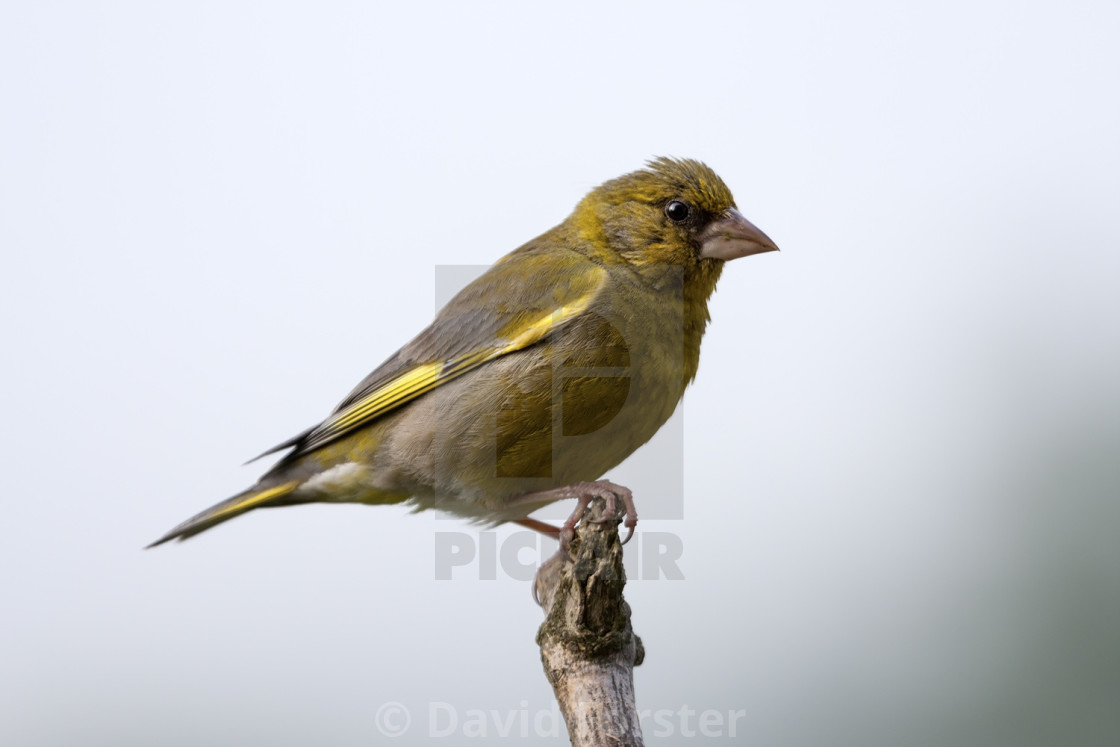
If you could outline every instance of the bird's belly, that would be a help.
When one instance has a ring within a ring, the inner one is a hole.
[[[684,391],[681,367],[664,364],[664,357],[631,355],[624,366],[563,366],[536,351],[526,350],[503,358],[443,386],[408,406],[386,447],[391,463],[404,466],[410,490],[422,505],[432,505],[467,516],[497,515],[518,495],[598,478],[650,439],[673,412]]]

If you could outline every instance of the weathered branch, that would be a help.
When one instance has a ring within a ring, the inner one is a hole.
[[[626,582],[616,520],[599,521],[604,514],[605,502],[597,498],[590,506],[570,545],[570,556],[560,552],[543,565],[536,581],[536,593],[547,616],[537,635],[544,667],[565,719],[572,744],[576,747],[643,745],[633,686],[633,668],[644,660],[644,647],[630,626],[630,608],[621,595]]]

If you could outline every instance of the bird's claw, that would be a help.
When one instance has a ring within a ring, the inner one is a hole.
[[[577,505],[560,529],[559,538],[561,550],[567,553],[570,542],[574,537],[575,527],[583,518],[589,505],[596,497],[603,497],[606,503],[606,510],[601,518],[587,520],[593,523],[603,523],[619,520],[618,499],[622,501],[623,524],[628,532],[621,544],[625,544],[632,538],[638,519],[632,493],[629,489],[604,480],[595,482],[583,483],[571,486],[577,500]]]

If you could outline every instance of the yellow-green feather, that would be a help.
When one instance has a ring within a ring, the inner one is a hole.
[[[302,482],[295,480],[260,490],[253,488],[211,507],[182,523],[154,542],[146,547],[150,548],[174,539],[185,539],[236,516],[288,495],[297,489]]]

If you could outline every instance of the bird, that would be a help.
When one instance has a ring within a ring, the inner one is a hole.
[[[362,380],[325,420],[259,455],[285,453],[253,486],[177,525],[147,547],[189,538],[251,510],[308,503],[410,504],[416,511],[433,508],[491,526],[510,521],[560,537],[563,547],[592,499],[603,498],[610,514],[632,533],[639,517],[630,491],[601,477],[650,439],[670,417],[698,372],[701,339],[710,321],[708,301],[728,260],[777,250],[775,242],[743,216],[723,180],[700,160],[659,157],[590,191],[563,222],[504,256],[445,304],[428,326]],[[531,518],[531,512],[562,499],[576,499],[576,507],[560,529]]]

